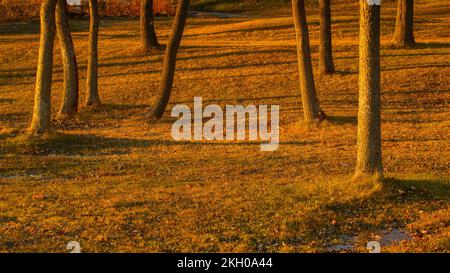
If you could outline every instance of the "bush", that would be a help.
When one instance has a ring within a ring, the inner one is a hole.
[[[39,12],[41,0],[0,0],[0,23],[26,21],[39,16]],[[139,16],[140,10],[140,0],[99,0],[100,14],[104,16]],[[154,10],[156,14],[174,15],[175,11],[175,5],[176,1],[172,0],[154,0]],[[83,7],[81,10],[82,13],[88,13],[88,0],[83,0],[82,3]]]

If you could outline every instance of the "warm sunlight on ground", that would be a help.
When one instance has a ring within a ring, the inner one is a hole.
[[[180,52],[171,100],[162,122],[147,123],[145,116],[155,96],[163,57],[161,53],[145,55],[140,52],[139,23],[137,19],[106,18],[101,20],[99,90],[103,105],[97,110],[83,109],[74,121],[56,122],[57,133],[44,139],[29,141],[23,135],[31,119],[39,38],[38,22],[2,24],[0,31],[0,251],[63,251],[68,241],[78,239],[86,251],[99,252],[195,251],[200,252],[279,252],[366,251],[366,242],[378,237],[386,240],[384,251],[450,251],[449,101],[450,97],[450,8],[439,1],[417,1],[416,28],[417,49],[398,49],[389,45],[395,23],[395,1],[385,1],[382,16],[382,115],[383,163],[387,179],[382,182],[356,183],[351,180],[355,168],[358,95],[358,2],[337,1],[333,18],[334,55],[337,74],[333,76],[315,75],[321,107],[330,118],[318,127],[308,130],[301,125],[302,114],[293,26],[287,10],[267,18],[257,13],[244,13],[235,18],[189,17]],[[261,153],[259,143],[237,142],[175,142],[171,136],[170,108],[180,103],[192,106],[194,96],[202,96],[205,104],[269,104],[280,104],[281,143],[278,151]],[[86,73],[88,21],[72,20],[74,40],[80,66],[82,102],[84,98],[84,78]],[[58,110],[62,93],[62,70],[59,46],[55,46],[54,82],[52,96],[54,114]],[[318,68],[318,19],[316,6],[309,6],[308,15],[314,70]],[[170,18],[157,18],[156,27],[162,42],[166,42],[171,22]]]

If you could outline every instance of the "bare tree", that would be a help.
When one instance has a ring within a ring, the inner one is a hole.
[[[321,121],[326,118],[324,112],[320,109],[319,102],[317,97],[313,73],[310,49],[310,44],[304,2],[304,0],[292,0],[292,9],[295,28],[297,49],[300,84],[304,117],[305,121],[309,123]]]
[[[162,48],[158,41],[157,36],[155,31],[154,20],[153,4],[153,0],[141,0],[140,18],[141,38],[143,50],[144,52],[148,52],[154,50],[159,50]]]
[[[319,0],[320,10],[320,45],[319,69],[322,74],[332,74],[335,72],[335,68],[333,60],[332,49],[331,13],[331,0]]]
[[[396,45],[404,47],[411,47],[415,46],[416,42],[415,41],[413,28],[414,24],[414,0],[398,0],[397,15],[395,32],[393,42]]]
[[[168,103],[171,93],[176,66],[177,53],[183,34],[185,24],[188,12],[189,4],[190,0],[179,0],[171,32],[165,53],[164,61],[163,65],[158,94],[154,103],[151,108],[149,116],[153,119],[160,119],[163,115]]]
[[[70,27],[66,0],[58,0],[56,11],[56,28],[61,49],[62,61],[64,73],[64,90],[62,102],[59,112],[58,117],[63,118],[71,115],[77,112],[78,108],[79,88],[79,82],[77,61],[72,37]]]
[[[96,106],[100,105],[100,100],[98,90],[98,43],[99,21],[99,15],[98,0],[89,0],[90,25],[89,38],[89,53],[87,70],[86,97],[86,106]]]
[[[58,0],[43,0],[41,5],[40,16],[40,44],[38,62],[38,66],[36,76],[35,97],[32,121],[29,130],[30,134],[34,135],[46,133],[50,129],[51,117],[51,92],[52,78],[53,58],[53,54],[55,35],[55,15],[56,5]]]
[[[367,0],[360,0],[360,31],[359,60],[359,106],[358,119],[357,142],[357,154],[356,177],[378,176],[382,177],[381,131],[381,125],[380,110],[381,106],[380,83],[380,5],[369,5]]]

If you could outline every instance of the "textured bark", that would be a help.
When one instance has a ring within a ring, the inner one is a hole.
[[[395,32],[393,42],[396,45],[404,47],[412,47],[416,44],[415,41],[413,29],[414,13],[414,0],[398,0],[397,15]]]
[[[64,74],[63,95],[62,104],[60,108],[58,116],[61,118],[64,117],[69,116],[77,112],[78,108],[79,90],[79,82],[77,61],[73,42],[69,22],[67,6],[67,2],[64,0],[59,0],[56,9],[56,27],[61,50],[63,68]]]
[[[40,16],[40,43],[37,72],[36,75],[35,97],[32,121],[29,130],[30,134],[36,135],[45,133],[50,130],[51,120],[51,92],[52,78],[53,58],[53,54],[55,35],[55,15],[56,5],[58,0],[44,0],[41,5]]]
[[[154,21],[153,4],[153,0],[141,0],[140,18],[141,38],[142,43],[143,51],[148,52],[154,50],[160,50],[161,46],[158,41],[155,30]]]
[[[89,0],[90,21],[89,42],[89,53],[87,70],[86,97],[86,106],[96,106],[100,104],[100,100],[98,90],[98,41],[99,21],[99,17],[98,0]]]
[[[322,74],[332,74],[335,72],[335,68],[333,60],[332,51],[332,42],[331,19],[331,0],[319,0],[320,8],[320,46],[319,69]]]
[[[317,97],[314,79],[311,59],[309,37],[304,4],[304,0],[292,0],[292,9],[295,28],[297,49],[300,84],[300,85],[305,122],[315,122],[323,120],[325,118],[325,114],[321,111]]]
[[[161,118],[167,106],[172,88],[176,65],[176,61],[178,49],[181,41],[188,12],[188,9],[190,0],[179,0],[171,32],[165,54],[162,73],[157,97],[150,111],[150,118],[155,119]]]
[[[381,106],[380,83],[380,6],[367,4],[367,0],[360,0],[360,21],[359,62],[359,106],[358,119],[357,142],[357,157],[356,176],[360,177],[377,175],[381,177],[383,170],[382,165],[381,142],[381,125],[380,110]]]

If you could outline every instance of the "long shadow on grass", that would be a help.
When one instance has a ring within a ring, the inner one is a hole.
[[[3,24],[1,28],[0,29],[0,35],[15,35],[22,34],[20,35],[31,34],[39,34],[40,32],[40,27],[38,21],[39,20],[34,20],[24,23],[9,23]]]
[[[141,139],[119,138],[107,137],[92,135],[68,134],[55,133],[55,134],[41,138],[28,138],[21,136],[14,138],[12,134],[0,137],[5,140],[0,147],[0,153],[10,153],[41,156],[52,155],[64,155],[68,156],[75,155],[82,155],[93,156],[102,155],[123,154],[128,153],[128,149],[133,148],[145,148],[159,146],[163,147],[172,146],[226,146],[260,146],[261,142],[254,141],[248,142],[207,142],[185,141],[175,141],[171,139],[166,140],[162,139],[152,140]],[[289,141],[287,142],[281,142],[280,145],[308,145],[317,144],[317,142],[307,141]]]
[[[327,203],[310,212],[306,218],[307,232],[307,237],[314,238],[317,242],[321,242],[326,245],[341,238],[349,238],[361,235],[365,237],[379,230],[399,229],[403,230],[409,222],[413,221],[419,217],[418,215],[410,215],[420,210],[429,213],[444,208],[450,199],[450,184],[444,180],[432,179],[404,179],[388,178],[383,181],[383,188],[369,196],[342,201],[340,201],[338,197],[336,201]],[[332,219],[338,219],[338,223],[333,223]],[[320,219],[321,214],[325,219]],[[366,243],[365,238],[360,238]]]

